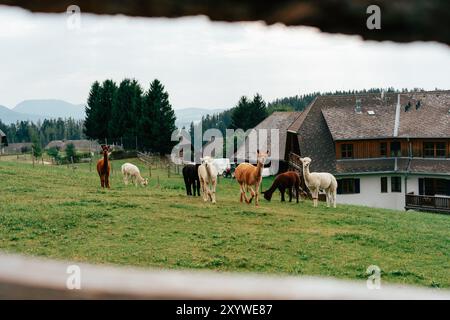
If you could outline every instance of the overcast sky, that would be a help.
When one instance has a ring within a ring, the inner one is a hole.
[[[170,94],[170,99],[174,108],[198,107],[207,108],[227,108],[233,106],[242,95],[253,95],[257,92],[261,93],[266,101],[281,97],[317,91],[382,87],[411,88],[416,87],[450,89],[450,49],[444,45],[432,43],[395,44],[388,42],[362,42],[359,37],[323,34],[312,28],[297,27],[289,28],[279,25],[268,27],[260,23],[228,23],[210,22],[206,17],[193,17],[177,19],[151,19],[110,16],[81,15],[81,29],[71,30],[66,26],[67,15],[32,14],[20,9],[0,6],[0,104],[11,108],[25,99],[55,98],[77,103],[85,103],[92,81],[110,78],[119,81],[125,77],[137,78],[146,90],[150,81],[156,78],[161,80]]]

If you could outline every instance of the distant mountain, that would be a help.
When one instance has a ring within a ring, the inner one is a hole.
[[[72,104],[68,102],[61,100],[49,99],[47,100],[27,100],[20,103],[12,110],[20,113],[29,114],[38,116],[42,119],[49,118],[64,118],[85,119],[85,109],[84,105],[80,105]]]
[[[85,106],[72,104],[62,100],[49,99],[47,100],[27,100],[20,103],[14,108],[9,109],[0,105],[0,120],[4,123],[12,123],[18,121],[22,121],[29,120],[35,122],[39,120],[54,118],[64,118],[85,119]],[[176,119],[176,126],[180,128],[184,127],[189,128],[191,122],[197,122],[201,120],[202,116],[215,114],[223,111],[224,109],[185,108],[175,110]]]
[[[0,105],[0,120],[5,124],[9,124],[14,123],[18,121],[31,121],[36,122],[40,117],[36,115],[26,114],[20,113],[12,110],[6,107]]]
[[[211,115],[222,111],[226,109],[215,109],[193,108],[185,108],[183,109],[179,109],[175,110],[175,114],[177,119],[176,121],[176,125],[178,128],[182,128],[183,126],[187,129],[189,129],[191,121],[195,123],[201,120],[202,116],[209,114]]]

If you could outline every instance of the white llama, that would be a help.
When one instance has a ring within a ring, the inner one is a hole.
[[[212,203],[216,203],[216,199],[215,195],[216,191],[217,179],[218,172],[213,162],[213,158],[209,157],[205,157],[201,159],[202,163],[198,169],[198,174],[200,181],[203,199],[205,202],[209,199]]]
[[[307,157],[300,159],[302,163],[303,167],[303,173],[306,185],[310,191],[312,195],[314,207],[317,207],[318,203],[318,195],[320,190],[324,190],[326,194],[327,206],[328,208],[332,202],[334,208],[336,208],[336,202],[337,182],[335,178],[332,174],[323,172],[316,172],[310,173],[309,167],[312,160]]]

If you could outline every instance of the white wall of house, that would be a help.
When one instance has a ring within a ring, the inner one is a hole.
[[[407,191],[405,192],[409,193],[413,192],[415,195],[419,195],[419,178],[424,178],[427,176],[408,176],[407,179]]]
[[[369,176],[354,176],[350,178],[360,179],[360,194],[337,194],[337,204],[347,204],[360,205],[364,206],[382,208],[400,210],[404,210],[405,204],[405,192],[404,177],[401,175],[402,183],[402,192],[391,192],[391,176],[387,175],[373,175]],[[388,193],[381,193],[381,177],[388,177]],[[408,184],[413,184],[413,181],[408,181]]]

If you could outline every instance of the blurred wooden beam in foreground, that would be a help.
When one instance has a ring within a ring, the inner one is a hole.
[[[248,274],[237,274],[202,271],[195,272],[187,271],[152,270],[99,266],[40,259],[15,255],[0,254],[0,299],[7,299],[450,299],[450,292],[443,290],[387,285],[381,284],[381,289],[368,289],[365,281],[355,282],[322,278],[254,275]],[[80,268],[81,290],[67,290],[67,280],[72,275],[67,273],[67,268],[72,265],[76,265]]]
[[[437,41],[450,45],[450,35],[447,24],[450,19],[450,1],[434,0],[398,0],[394,1],[384,0],[341,0],[337,1],[323,0],[288,0],[266,1],[244,0],[141,0],[132,1],[112,0],[99,1],[85,0],[48,0],[44,1],[26,0],[0,0],[0,4],[22,7],[33,12],[62,13],[71,5],[79,5],[81,12],[110,15],[121,14],[131,16],[154,17],[174,17],[204,15],[215,21],[263,21],[268,24],[281,23],[290,26],[310,26],[319,28],[322,32],[359,35],[368,40],[390,40],[398,42],[425,41]],[[365,26],[368,16],[367,9],[370,5],[378,5],[381,10],[381,30],[370,30]]]

